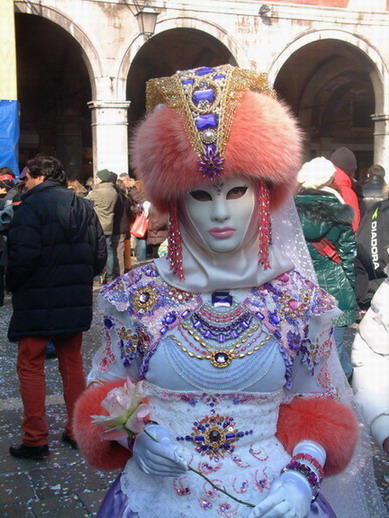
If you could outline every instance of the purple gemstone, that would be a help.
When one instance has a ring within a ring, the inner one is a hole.
[[[211,332],[212,331],[208,330],[203,334],[204,338],[210,338],[211,334]]]
[[[195,122],[197,129],[201,131],[202,130],[216,128],[218,125],[218,115],[214,113],[210,113],[210,114],[201,115],[197,117]]]
[[[223,343],[225,342],[225,338],[224,334],[218,334],[218,335],[217,339],[219,343]]]
[[[194,439],[195,442],[203,442],[204,440],[204,436],[196,436]]]
[[[216,146],[213,144],[209,144],[206,146],[206,150],[208,154],[213,153],[217,152],[216,151]],[[232,297],[231,298],[232,300]]]
[[[211,102],[209,103],[213,103],[215,99],[215,93],[213,89],[206,89],[202,90],[198,90],[194,91],[192,96],[193,102],[197,105],[200,101],[205,100]]]
[[[240,324],[243,329],[248,329],[249,327],[249,323],[245,322],[247,321],[242,321],[241,324]]]
[[[281,339],[281,333],[277,330],[273,333],[274,335],[277,339]]]
[[[225,353],[220,352],[215,354],[215,359],[218,364],[224,364],[228,362],[228,355]]]
[[[139,297],[139,301],[142,303],[147,303],[150,297],[150,294],[147,292],[142,292]]]
[[[200,320],[196,320],[193,322],[193,326],[197,329],[200,328],[202,324]]]
[[[211,301],[213,306],[222,306],[229,307],[233,304],[233,299],[229,292],[225,292],[219,291],[221,292],[213,292]]]
[[[231,440],[235,438],[235,434],[233,433],[227,433],[225,437],[226,437],[226,440]]]
[[[221,437],[220,432],[219,432],[216,430],[212,430],[209,435],[209,440],[212,442],[219,442]]]
[[[108,329],[112,329],[110,328],[114,327],[114,323],[108,318],[107,317],[104,321],[104,324]]]
[[[181,81],[182,84],[185,85],[194,84],[194,79],[188,79]]]
[[[167,324],[171,324],[175,322],[176,318],[176,316],[175,315],[171,313],[166,316],[166,322]]]
[[[203,67],[199,69],[194,73],[198,76],[200,76],[212,73],[214,70],[214,68],[210,67]]]
[[[238,334],[236,330],[231,330],[230,334],[231,338],[235,338],[234,339],[238,337]]]
[[[280,318],[275,314],[271,314],[269,318],[271,322],[275,325],[279,323],[280,322]]]
[[[264,313],[258,312],[256,312],[256,317],[260,319],[261,320],[263,320],[265,318],[263,314]]]
[[[168,331],[168,327],[165,326],[160,329],[160,334],[163,335]]]
[[[184,319],[188,317],[190,315],[190,311],[189,310],[185,310],[182,314],[182,316]]]

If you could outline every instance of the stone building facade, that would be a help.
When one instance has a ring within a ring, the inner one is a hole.
[[[55,153],[75,176],[86,175],[106,167],[118,173],[129,170],[128,144],[132,127],[144,113],[144,89],[147,78],[173,74],[177,69],[229,63],[267,73],[278,94],[290,104],[305,130],[307,158],[319,155],[329,156],[336,147],[347,146],[357,154],[361,176],[369,165],[377,162],[386,168],[389,180],[389,0],[305,0],[264,2],[256,0],[137,0],[15,0],[16,42],[18,98],[21,104],[21,161],[36,151]],[[158,12],[154,35],[147,40],[140,32],[138,13],[146,3]]]

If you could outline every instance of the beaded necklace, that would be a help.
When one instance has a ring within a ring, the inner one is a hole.
[[[229,341],[228,345],[229,349],[233,349],[234,350],[238,349],[242,352],[249,346],[241,347],[259,328],[259,324],[253,324],[239,339],[233,342]],[[191,343],[185,335],[182,330],[183,328],[203,349],[207,347],[207,342],[197,335],[195,333],[193,329],[188,326],[184,321],[179,328],[180,333],[184,340],[189,344],[197,351],[200,349]],[[220,344],[216,342],[212,344],[212,349],[224,349],[226,348],[224,344],[220,345]]]
[[[201,334],[206,340],[214,340],[221,344],[237,338],[243,333],[249,329],[253,319],[251,313],[241,307],[234,313],[238,315],[234,320],[228,319],[228,315],[213,315],[213,321],[209,322],[209,311],[205,313],[200,307],[200,311],[193,313],[188,323],[186,323],[187,329],[192,328],[192,333],[195,330]],[[208,318],[204,318],[206,314]]]
[[[179,339],[173,335],[171,337],[175,344],[185,353],[189,356],[200,360],[207,359],[215,368],[224,368],[231,364],[233,359],[242,358],[251,355],[265,345],[270,338],[268,334],[255,346],[251,349],[248,348],[263,334],[261,329],[259,335],[246,344],[247,340],[258,331],[259,327],[251,313],[234,301],[229,292],[213,292],[212,297],[212,305],[206,303],[183,319],[179,327],[179,331],[189,348]],[[182,329],[186,331],[201,347],[199,347],[186,337]]]
[[[171,367],[177,375],[190,385],[201,391],[227,391],[240,392],[256,385],[269,374],[279,356],[279,351],[277,345],[269,341],[269,347],[263,347],[256,355],[242,359],[241,362],[234,362],[230,369],[223,371],[223,376],[220,378],[220,370],[214,368],[210,362],[200,362],[195,361],[178,347],[170,334],[168,338],[168,343],[164,349],[166,356]]]
[[[239,358],[243,358],[252,354],[264,346],[272,335],[267,335],[253,348],[245,352],[239,352],[238,346],[243,344],[240,341],[234,346],[228,349],[218,349],[214,350],[204,342],[201,343],[205,350],[199,354],[196,354],[190,350],[175,336],[171,334],[171,337],[178,347],[189,356],[200,360],[207,359],[215,367],[220,368],[224,368],[231,364],[232,360]]]

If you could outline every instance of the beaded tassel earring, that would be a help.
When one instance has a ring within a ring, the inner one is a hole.
[[[173,203],[171,207],[170,212],[168,235],[168,251],[167,256],[170,263],[170,269],[175,276],[181,280],[184,279],[184,274],[182,262],[182,244],[178,216],[177,204]]]
[[[259,184],[258,200],[259,220],[259,253],[258,264],[262,264],[265,270],[270,268],[269,255],[269,247],[271,243],[271,228],[270,205],[270,192],[266,182],[261,180]]]

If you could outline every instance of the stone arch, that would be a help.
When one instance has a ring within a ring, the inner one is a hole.
[[[190,17],[181,17],[175,18],[171,17],[157,22],[155,35],[171,30],[180,28],[187,29],[194,29],[213,37],[226,47],[236,61],[239,62],[238,55],[242,62],[238,66],[246,67],[250,67],[243,53],[240,55],[238,44],[227,32],[218,25],[214,23]],[[141,35],[137,35],[127,48],[119,65],[117,77],[117,86],[118,98],[125,99],[127,81],[131,65],[133,60],[145,42]]]
[[[95,78],[102,76],[101,63],[97,51],[91,41],[82,29],[71,19],[62,12],[56,9],[32,2],[27,2],[15,1],[15,10],[20,13],[36,15],[48,19],[69,33],[80,45],[82,52],[82,56],[89,75],[92,93],[92,97],[95,98],[96,92],[96,83]]]
[[[371,64],[370,77],[374,89],[375,99],[376,113],[385,113],[388,109],[389,100],[386,99],[384,93],[384,86],[389,80],[389,75],[387,67],[381,55],[378,50],[361,36],[357,36],[346,31],[330,29],[325,29],[321,30],[312,30],[302,35],[300,35],[283,50],[269,66],[268,73],[270,82],[274,84],[278,74],[283,66],[293,55],[296,51],[309,44],[321,40],[327,39],[338,40],[349,44],[357,48],[367,56]]]

